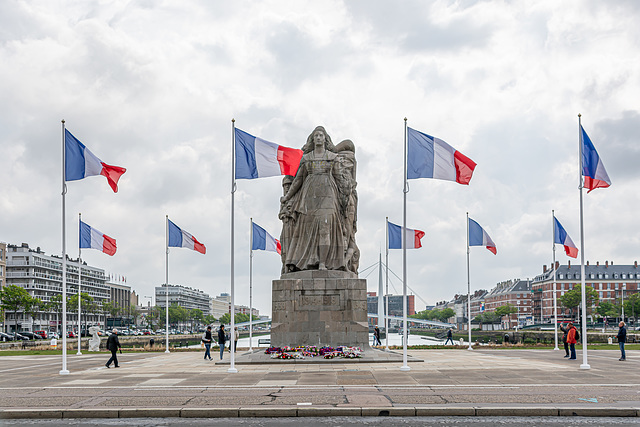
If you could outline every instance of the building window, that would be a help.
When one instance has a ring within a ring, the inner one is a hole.
[[[563,279],[563,274],[560,274],[558,275],[559,279]]]

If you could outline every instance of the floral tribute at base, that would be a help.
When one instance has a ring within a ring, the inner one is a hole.
[[[353,359],[362,357],[362,352],[361,348],[357,347],[340,346],[335,348],[327,346],[323,347],[309,346],[299,346],[293,347],[286,346],[282,347],[270,347],[265,350],[265,354],[270,354],[273,359],[304,359],[308,357],[315,357],[319,356],[326,359],[341,358]]]

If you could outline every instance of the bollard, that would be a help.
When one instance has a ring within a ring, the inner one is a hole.
[[[52,338],[50,344],[52,349],[57,349],[57,340],[54,338]]]
[[[155,342],[155,341],[152,337],[149,341],[150,348],[151,347],[153,347]]]
[[[608,337],[608,344],[613,344],[613,342],[612,337]]]

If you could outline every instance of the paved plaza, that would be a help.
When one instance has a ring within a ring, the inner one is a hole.
[[[227,373],[229,366],[202,360],[202,352],[128,353],[120,355],[121,367],[108,369],[104,365],[109,356],[105,353],[69,354],[68,360],[69,375],[59,375],[61,356],[6,356],[0,358],[0,417],[130,417],[134,416],[195,417],[365,415],[551,415],[612,415],[637,416],[640,409],[640,351],[628,351],[627,362],[618,362],[619,352],[611,350],[589,350],[590,370],[580,369],[581,353],[576,362],[563,358],[564,351],[542,350],[443,350],[410,350],[409,355],[423,361],[409,363],[410,371],[400,371],[401,363],[377,363],[334,360],[330,363],[292,363],[236,365],[238,373]]]

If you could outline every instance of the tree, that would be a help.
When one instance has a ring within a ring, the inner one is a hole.
[[[18,332],[18,322],[17,313],[28,308],[32,298],[30,294],[22,287],[14,285],[8,285],[0,289],[0,301],[4,309],[14,313],[15,325],[15,331]]]
[[[87,330],[87,315],[95,310],[94,305],[94,298],[87,293],[81,291],[80,300],[80,308],[81,314],[84,318],[85,325],[84,329]],[[67,308],[71,312],[75,312],[78,306],[78,294],[73,294],[69,299]],[[81,334],[82,327],[79,325],[78,333]]]
[[[581,300],[582,296],[581,291],[581,286],[575,286],[572,290],[565,292],[565,294],[560,297],[560,302],[562,306],[570,310],[571,317],[574,317],[574,313],[573,310],[581,304]],[[591,306],[599,301],[599,296],[597,292],[591,286],[586,286],[586,299],[587,313]]]
[[[509,304],[507,304],[496,308],[495,311],[496,315],[500,317],[499,318],[501,321],[503,316],[509,316],[509,325],[510,323],[510,315],[518,312],[518,308],[516,306]]]
[[[30,317],[33,325],[36,315],[42,311],[44,303],[39,298],[29,295],[29,297],[26,301],[24,308],[24,313]]]
[[[619,305],[606,301],[601,301],[596,309],[596,313],[602,317],[616,317],[620,314],[621,310]]]
[[[626,297],[624,302],[625,314],[627,316],[632,316],[635,320],[637,317],[640,313],[640,293],[634,293]]]
[[[133,304],[131,304],[129,308],[129,315],[134,325],[137,325],[137,320],[140,316],[140,310]]]
[[[204,317],[204,322],[206,325],[210,325],[217,321],[213,315],[207,315],[205,316]]]

